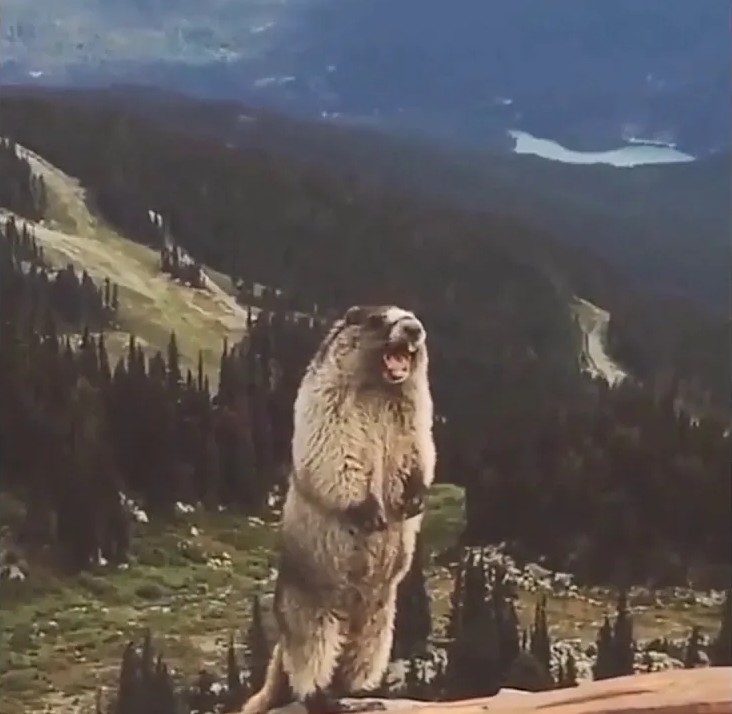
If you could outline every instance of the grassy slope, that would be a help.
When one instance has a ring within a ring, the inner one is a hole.
[[[159,271],[159,257],[155,251],[125,238],[95,216],[87,206],[85,193],[77,181],[30,152],[23,153],[31,162],[34,172],[44,176],[50,202],[48,220],[35,227],[36,235],[51,265],[62,267],[71,262],[79,271],[85,269],[100,286],[106,276],[119,285],[120,311],[119,330],[110,333],[107,346],[113,360],[125,352],[129,333],[134,333],[148,353],[166,349],[171,331],[175,331],[182,358],[182,366],[196,370],[198,350],[203,352],[204,367],[215,387],[222,342],[226,336],[231,344],[241,339],[245,328],[246,313],[221,286],[228,279],[207,268],[210,290],[194,290],[178,284]]]
[[[177,669],[192,675],[205,665],[221,668],[229,635],[246,626],[249,609],[249,594],[267,589],[277,525],[226,513],[214,515],[196,512],[164,526],[137,524],[134,531],[131,566],[124,570],[99,569],[96,573],[64,578],[35,567],[27,582],[0,582],[0,714],[42,711],[38,704],[56,702],[58,712],[72,711],[73,697],[83,694],[87,702],[97,685],[114,683],[122,649],[130,637],[138,637],[144,627],[151,625],[166,656]],[[453,542],[462,526],[462,496],[453,486],[437,487],[430,505],[430,515],[425,527],[432,549],[441,548]],[[211,557],[220,556],[222,565],[212,565]]]
[[[72,713],[78,704],[89,705],[98,686],[115,684],[121,651],[130,638],[139,637],[145,625],[153,628],[156,640],[177,672],[192,676],[205,665],[222,672],[229,635],[245,628],[249,612],[249,594],[269,591],[271,559],[277,525],[224,512],[216,515],[195,512],[164,526],[137,524],[134,533],[131,566],[123,570],[100,569],[96,572],[65,578],[36,567],[27,582],[0,583],[0,714],[41,712],[51,704],[56,714]],[[431,556],[455,542],[463,526],[463,491],[451,485],[437,485],[431,496],[423,533]],[[601,602],[558,598],[549,599],[549,620],[554,637],[580,637],[587,642],[593,641],[602,616],[608,607]],[[636,636],[685,635],[692,624],[701,624],[708,633],[716,628],[717,612],[709,608],[677,606],[660,610],[650,610],[635,616]],[[430,587],[437,634],[442,630],[449,607],[448,597],[451,585],[447,571],[430,564]],[[530,622],[536,594],[523,591],[519,603],[519,614],[524,626]]]

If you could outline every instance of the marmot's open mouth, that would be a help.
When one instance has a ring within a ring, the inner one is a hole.
[[[385,378],[392,383],[399,383],[405,380],[410,374],[413,360],[417,350],[417,346],[404,344],[387,345],[382,357],[385,368]]]

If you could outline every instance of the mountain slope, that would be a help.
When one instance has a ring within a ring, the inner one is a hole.
[[[728,364],[727,326],[682,301],[659,301],[630,288],[589,253],[575,250],[532,226],[533,213],[468,212],[378,180],[369,180],[263,147],[238,148],[190,131],[171,131],[164,121],[142,119],[137,112],[106,99],[97,105],[98,94],[60,93],[46,95],[18,94],[0,97],[0,128],[81,179],[102,214],[128,235],[146,244],[158,240],[150,229],[149,209],[163,214],[179,242],[198,259],[230,275],[284,289],[293,306],[308,312],[314,303],[336,308],[358,300],[401,301],[419,308],[433,325],[438,345],[451,345],[436,363],[456,374],[479,370],[487,388],[509,393],[512,385],[501,372],[505,367],[526,390],[540,389],[547,399],[554,388],[562,390],[576,379],[575,360],[582,339],[568,309],[573,295],[580,295],[611,313],[611,345],[629,370],[645,380],[669,369],[682,379],[700,380],[704,390],[724,394]],[[456,403],[467,396],[456,382],[444,397]],[[214,110],[196,103],[204,117]],[[500,398],[489,409],[500,412]]]
[[[28,160],[34,173],[44,178],[49,204],[47,218],[40,223],[19,219],[31,228],[50,265],[61,270],[71,263],[79,273],[85,270],[98,285],[108,278],[119,286],[120,322],[117,330],[106,335],[107,349],[114,360],[125,354],[131,333],[150,356],[157,350],[165,353],[171,332],[175,332],[181,356],[181,364],[195,373],[199,352],[202,358],[204,370],[215,386],[223,341],[238,342],[245,335],[247,320],[246,310],[212,281],[207,281],[206,289],[198,290],[181,285],[160,272],[160,256],[158,252],[125,238],[89,210],[85,193],[78,182],[33,152],[19,146],[19,155]],[[0,207],[0,227],[4,227],[4,219],[11,214]]]
[[[245,149],[256,149],[304,162],[364,182],[392,185],[401,191],[419,192],[466,209],[515,216],[539,232],[548,232],[569,245],[604,258],[643,288],[693,299],[718,312],[727,309],[729,237],[732,232],[732,216],[728,209],[728,196],[732,194],[732,174],[729,170],[730,156],[719,156],[684,164],[619,169],[614,167],[568,165],[528,156],[447,150],[414,138],[397,138],[375,130],[299,121],[232,102],[202,102],[186,96],[134,87],[121,86],[92,92],[59,91],[49,95],[86,106],[107,107],[133,113],[160,124]],[[593,283],[582,288],[600,302],[608,300]],[[8,96],[29,95],[29,90],[5,91]],[[608,276],[609,282],[617,282],[618,274]]]

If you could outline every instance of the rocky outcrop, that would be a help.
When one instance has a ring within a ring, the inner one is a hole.
[[[535,693],[519,692],[515,690],[503,690],[494,697],[454,702],[419,702],[412,700],[373,700],[373,706],[369,711],[375,714],[383,709],[422,714],[525,714],[531,712],[546,712],[550,714],[680,714],[732,714],[732,667],[711,667],[687,670],[659,672],[585,683],[574,688]],[[279,714],[300,714],[303,709],[298,705],[291,705],[275,711]]]

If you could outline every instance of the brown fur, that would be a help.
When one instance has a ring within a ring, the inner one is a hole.
[[[427,374],[428,360],[423,327],[413,314],[394,306],[369,308],[356,306],[348,310],[334,325],[309,364],[294,405],[293,468],[282,517],[280,565],[275,594],[275,610],[280,636],[263,689],[242,708],[243,714],[262,714],[282,699],[286,679],[295,698],[309,705],[327,690],[336,690],[340,696],[378,687],[386,669],[391,648],[397,586],[411,565],[416,537],[421,525],[424,492],[433,480],[436,456],[432,435],[432,404]],[[396,385],[384,379],[382,355],[386,346],[408,341],[415,347],[410,376]]]

